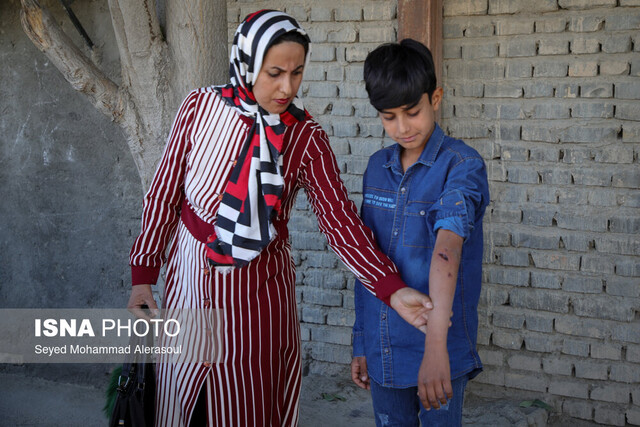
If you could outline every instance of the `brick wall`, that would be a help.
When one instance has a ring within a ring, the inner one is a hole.
[[[481,153],[487,162],[492,195],[485,221],[485,261],[478,344],[486,369],[469,387],[498,390],[542,399],[571,416],[610,425],[640,424],[640,102],[640,0],[444,0],[444,103],[441,124],[450,135],[464,139]],[[231,35],[244,15],[260,8],[279,8],[298,18],[314,42],[312,58],[302,89],[306,106],[329,133],[346,185],[359,206],[362,176],[369,155],[387,143],[374,110],[368,104],[362,82],[362,64],[367,53],[382,42],[396,40],[396,1],[327,0],[315,3],[301,0],[228,2]],[[305,372],[343,374],[350,359],[351,326],[353,322],[353,277],[328,249],[305,199],[301,194],[290,227],[298,269],[297,292],[301,322]]]
[[[536,2],[485,0],[444,1],[443,45],[445,102],[442,123],[447,132],[477,148],[487,161],[492,197],[485,222],[485,260],[479,347],[486,369],[476,382],[511,388],[545,399],[561,411],[575,417],[611,425],[640,424],[640,79],[640,1],[545,0]]]

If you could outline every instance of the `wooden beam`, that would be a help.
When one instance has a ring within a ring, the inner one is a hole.
[[[398,0],[398,41],[408,37],[419,41],[425,44],[431,51],[434,61],[438,85],[442,87],[442,61],[443,23],[443,0]]]

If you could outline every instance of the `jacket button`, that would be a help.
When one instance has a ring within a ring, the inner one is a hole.
[[[209,308],[211,304],[209,299],[206,299],[204,302],[204,308]]]
[[[420,213],[421,216],[423,216],[427,213],[423,210],[421,210]]]
[[[210,365],[212,364],[208,361],[203,361],[203,366],[208,367],[212,366]]]

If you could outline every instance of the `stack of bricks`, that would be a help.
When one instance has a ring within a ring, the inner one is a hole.
[[[480,315],[479,348],[486,369],[476,382],[518,390],[524,395],[538,396],[569,416],[611,425],[640,424],[640,78],[640,0],[550,0],[536,1],[458,0],[444,2],[443,44],[445,103],[441,122],[448,133],[473,145],[487,161],[492,196],[485,220],[484,288]]]
[[[500,389],[543,400],[570,416],[609,425],[640,424],[640,101],[640,0],[444,0],[443,86],[445,93],[441,124],[448,134],[465,140],[482,154],[487,163],[492,199],[485,218],[485,249],[483,289],[480,311],[479,348],[486,369],[469,387]],[[260,8],[276,8],[292,14],[310,34],[313,44],[311,62],[301,89],[305,105],[328,133],[348,190],[359,207],[361,199],[361,179],[369,155],[389,142],[366,96],[362,79],[362,65],[367,53],[381,43],[397,40],[397,1],[327,0],[313,3],[307,0],[275,0],[271,1],[228,1],[230,35],[245,15]],[[344,375],[351,358],[351,328],[353,321],[353,277],[328,248],[304,195],[300,196],[290,226],[297,269],[297,291],[306,372]]]

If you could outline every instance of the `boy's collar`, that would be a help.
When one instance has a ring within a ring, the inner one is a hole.
[[[444,133],[438,124],[435,123],[434,129],[421,154],[416,163],[421,163],[427,166],[432,166],[434,163],[444,140]],[[386,167],[390,167],[401,174],[403,173],[400,157],[401,151],[401,146],[396,143],[393,147],[393,153],[390,159],[384,166]]]

